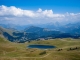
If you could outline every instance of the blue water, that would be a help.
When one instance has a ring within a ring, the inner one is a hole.
[[[28,48],[34,48],[45,49],[50,49],[55,48],[55,46],[47,45],[29,45]]]

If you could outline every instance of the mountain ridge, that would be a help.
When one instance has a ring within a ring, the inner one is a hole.
[[[32,25],[30,27],[30,25],[25,28],[24,30],[20,31],[8,28],[6,28],[0,27],[0,32],[9,40],[14,42],[15,41],[21,42],[24,41],[22,42],[33,40],[39,40],[37,39],[42,38],[47,39],[48,37],[55,38],[69,38],[67,37],[75,38],[79,38],[80,36],[80,24],[66,24],[68,25],[65,25],[61,26],[63,25],[60,26],[56,25],[57,28],[49,29],[45,27],[45,28]],[[52,27],[52,24],[51,25]]]

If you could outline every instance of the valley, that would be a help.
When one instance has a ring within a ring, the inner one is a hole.
[[[80,0],[0,0],[0,60],[80,60]]]
[[[9,28],[0,27],[0,60],[80,60],[80,40],[79,36],[80,38],[80,32],[79,34],[80,29],[79,28],[80,28],[78,25],[78,28],[75,28],[72,26],[72,28],[70,27],[66,29],[65,28],[64,26],[64,30],[66,32],[62,32],[64,31],[62,30],[56,28],[56,29],[55,28],[51,29],[39,27],[34,26],[30,26],[24,29],[25,30],[20,30]],[[27,47],[30,45],[46,45],[55,46],[55,48],[49,49],[43,49],[35,48],[31,48]],[[55,29],[56,30],[52,30],[54,29]]]
[[[0,23],[1,27],[0,25],[0,32],[4,37],[10,41],[15,42],[23,43],[27,41],[29,42],[33,40],[41,40],[41,39],[45,40],[59,38],[72,38],[76,39],[80,38],[80,24],[79,23],[71,24],[70,23],[68,24],[63,25],[57,24],[59,25],[55,24],[56,25],[52,24],[49,24],[43,25],[43,28],[42,25],[36,25],[38,26],[34,25],[30,26],[32,25],[20,26],[17,25],[17,26],[15,25],[12,26],[12,24],[9,28],[9,25],[4,25],[6,24],[1,25]],[[24,27],[24,29],[22,28],[20,27]],[[16,28],[18,26],[17,30]]]
[[[11,42],[1,37],[0,38],[0,60],[80,60],[80,39],[76,39],[68,38],[58,39],[44,40],[37,41],[35,40],[30,42],[20,43]],[[45,49],[30,48],[26,47],[29,45],[31,45],[32,44],[38,44],[43,45],[41,44],[48,45],[56,46],[56,48],[50,49],[45,50]],[[59,49],[63,49],[61,50],[59,52]],[[76,48],[77,47],[77,49],[73,49]],[[71,47],[72,50],[70,50]],[[46,53],[43,53],[44,52]]]

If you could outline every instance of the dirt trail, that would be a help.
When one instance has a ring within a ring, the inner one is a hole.
[[[49,54],[51,53],[44,55],[46,56],[38,57],[0,57],[3,58],[15,58],[13,59],[20,58],[43,58],[49,56],[47,55],[51,55]]]

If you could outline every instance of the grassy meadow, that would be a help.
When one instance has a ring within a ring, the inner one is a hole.
[[[32,41],[29,43],[30,42],[20,43],[11,42],[1,37],[0,38],[0,60],[80,60],[80,39],[65,38],[61,39],[57,39],[45,40],[36,41]],[[35,48],[36,49],[28,48],[26,47],[31,44],[39,44],[52,45],[57,47],[53,49],[51,49],[43,50]],[[46,51],[46,53],[44,54],[39,54],[43,52]],[[70,49],[71,47],[71,51]],[[62,50],[59,50],[60,49]]]

